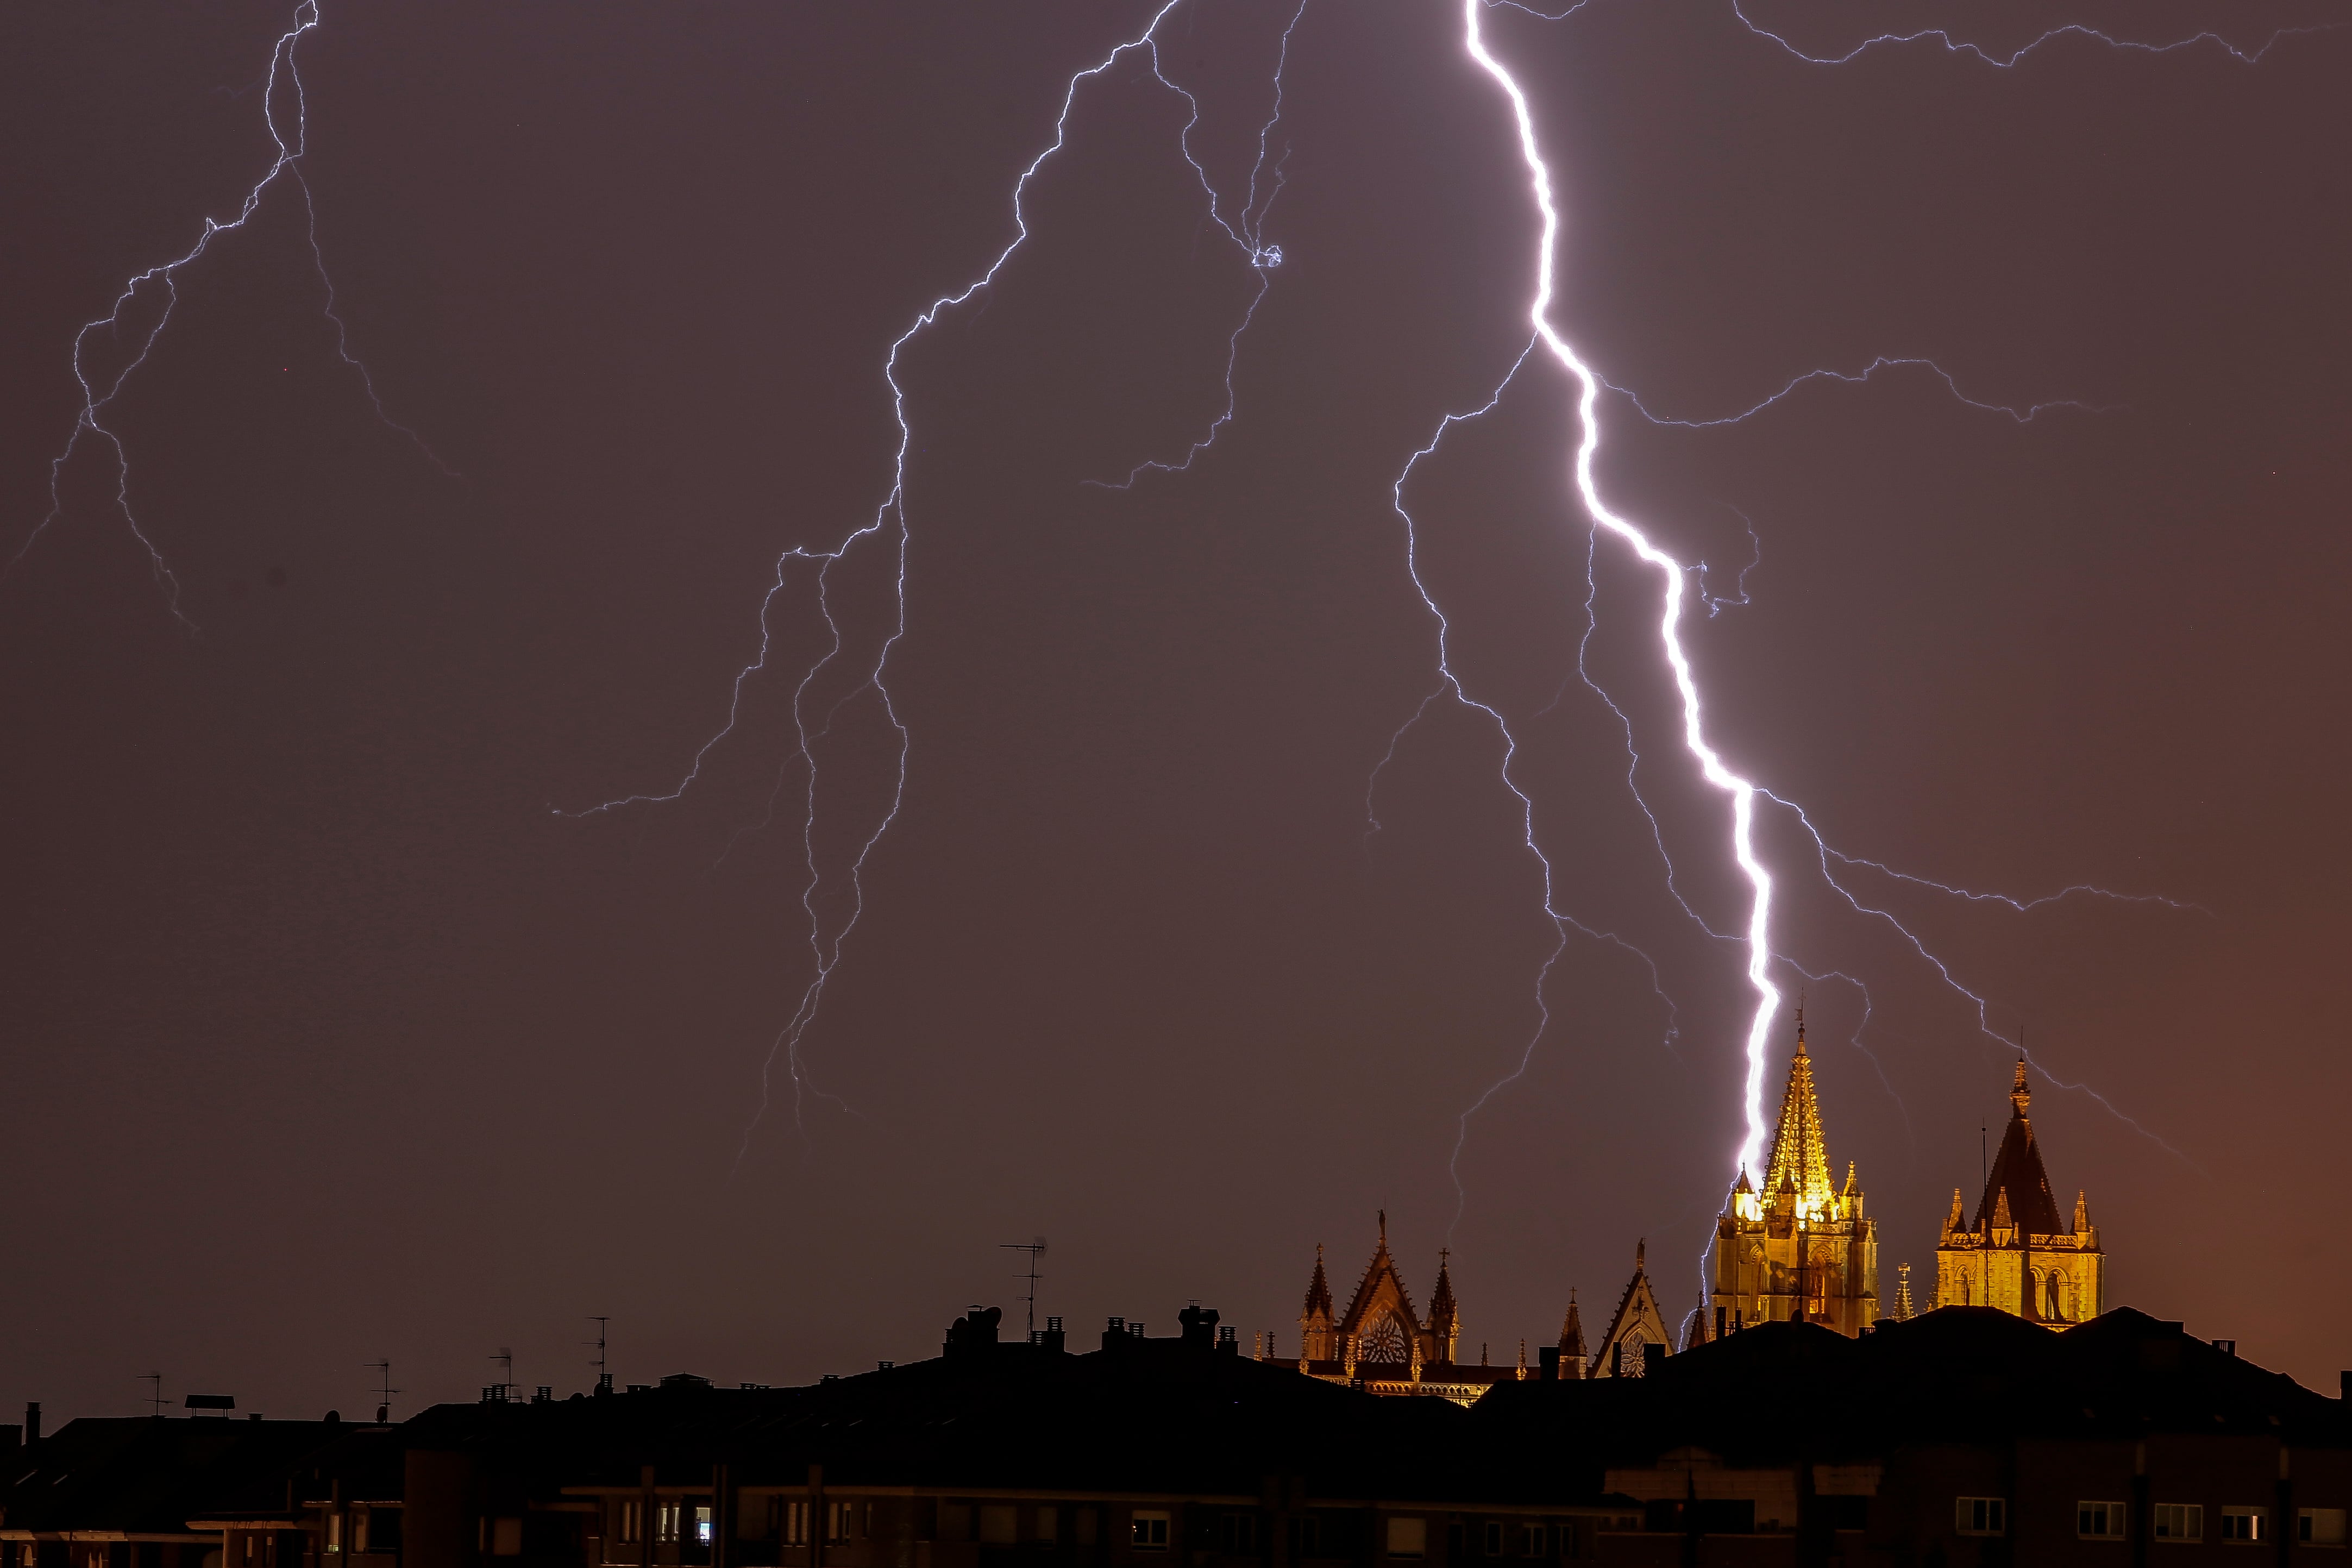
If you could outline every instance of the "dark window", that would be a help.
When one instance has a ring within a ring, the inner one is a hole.
[[[1294,1560],[1323,1556],[1321,1523],[1315,1515],[1294,1517],[1289,1522],[1291,1556]]]
[[[1500,1556],[1504,1554],[1505,1531],[1503,1523],[1498,1521],[1490,1521],[1486,1522],[1484,1530],[1484,1553],[1488,1556]]]
[[[1256,1553],[1256,1518],[1251,1513],[1232,1512],[1220,1515],[1217,1521],[1217,1549],[1220,1553],[1230,1556],[1249,1556]]]
[[[1744,1534],[1755,1532],[1755,1503],[1748,1500],[1694,1500],[1669,1499],[1652,1500],[1645,1505],[1644,1529],[1653,1531],[1707,1534]]]

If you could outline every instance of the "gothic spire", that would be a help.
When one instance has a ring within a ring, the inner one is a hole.
[[[1587,1352],[1575,1290],[1572,1287],[1559,1343],[1559,1347],[1563,1360],[1572,1360],[1580,1364],[1587,1359]]]
[[[1811,1063],[1800,1019],[1798,1037],[1763,1185],[1765,1193],[1793,1188],[1801,1213],[1819,1214],[1826,1210],[1835,1194],[1831,1180]]]
[[[1974,1219],[1979,1228],[1989,1219],[1997,1226],[2012,1223],[2026,1235],[2066,1234],[2066,1226],[2059,1212],[2027,1111],[2032,1096],[2027,1079],[2027,1063],[2020,1058],[2010,1096],[2014,1110],[1989,1173],[1985,1190]],[[2004,1208],[2011,1218],[2005,1220],[1994,1216]]]
[[[1302,1318],[1313,1318],[1318,1311],[1327,1321],[1333,1316],[1333,1302],[1325,1269],[1322,1244],[1318,1243],[1317,1258],[1302,1312]]]

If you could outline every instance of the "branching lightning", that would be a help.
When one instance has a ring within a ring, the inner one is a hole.
[[[1551,1023],[1546,985],[1566,948],[1570,931],[1621,949],[1640,961],[1648,971],[1654,992],[1667,1011],[1663,1041],[1671,1051],[1678,1038],[1679,1006],[1664,989],[1658,967],[1650,954],[1617,933],[1599,929],[1562,910],[1557,904],[1554,868],[1541,847],[1535,829],[1533,799],[1512,774],[1519,742],[1501,710],[1470,693],[1451,664],[1451,622],[1420,574],[1419,530],[1402,495],[1415,468],[1437,450],[1453,426],[1478,419],[1494,409],[1535,351],[1540,337],[1531,339],[1489,397],[1475,409],[1444,416],[1428,443],[1410,457],[1391,486],[1392,506],[1404,529],[1406,572],[1434,625],[1438,684],[1391,737],[1367,785],[1366,814],[1370,833],[1381,830],[1372,802],[1381,773],[1395,757],[1399,743],[1442,696],[1491,722],[1504,747],[1497,777],[1518,805],[1522,845],[1539,870],[1542,911],[1553,927],[1555,942],[1535,977],[1534,998],[1538,1018],[1511,1071],[1494,1081],[1460,1115],[1448,1170],[1457,1194],[1456,1218],[1467,1200],[1458,1166],[1472,1119],[1502,1090],[1523,1077]]]
[[[1152,79],[1184,100],[1191,111],[1179,138],[1179,151],[1200,182],[1212,219],[1255,272],[1251,303],[1228,340],[1224,406],[1180,461],[1139,463],[1116,488],[1126,489],[1148,470],[1182,471],[1211,445],[1234,415],[1234,368],[1240,344],[1283,258],[1282,248],[1264,238],[1264,226],[1282,184],[1279,159],[1269,168],[1273,131],[1282,113],[1283,68],[1307,0],[1299,0],[1282,34],[1273,77],[1274,108],[1257,133],[1257,153],[1240,204],[1227,216],[1225,198],[1192,151],[1190,138],[1201,117],[1198,98],[1167,75],[1157,38],[1161,25],[1183,0],[1164,0],[1143,30],[1068,79],[1050,142],[1018,174],[1010,196],[1014,236],[971,282],[930,302],[891,343],[882,366],[898,434],[887,490],[872,515],[829,550],[795,547],[782,552],[759,608],[760,639],[754,658],[735,673],[724,722],[696,751],[684,775],[667,791],[624,795],[563,816],[578,818],[610,813],[628,805],[676,802],[698,782],[713,753],[738,728],[747,685],[768,669],[772,645],[772,613],[797,569],[813,569],[818,609],[829,639],[824,653],[801,670],[790,704],[795,743],[779,773],[778,790],[795,770],[802,782],[803,913],[813,973],[762,1060],[761,1102],[747,1124],[735,1159],[739,1166],[770,1106],[772,1074],[781,1058],[792,1088],[795,1124],[800,1124],[805,1098],[814,1094],[846,1110],[845,1103],[810,1084],[801,1049],[849,938],[865,912],[864,870],[901,810],[907,783],[909,733],[896,710],[887,683],[889,658],[906,630],[906,565],[909,537],[904,499],[914,432],[898,374],[901,355],[912,340],[989,288],[1030,237],[1025,201],[1037,173],[1067,144],[1069,120],[1080,89],[1138,50],[1149,56]],[[829,929],[816,904],[825,879],[819,865],[818,747],[843,707],[870,694],[897,739],[889,804],[862,840],[845,873],[849,912]],[[864,542],[887,539],[894,554],[895,619],[848,689],[813,723],[811,689],[845,654],[849,640],[832,603],[832,572]]]
[[[2030,423],[2045,411],[2059,409],[2101,414],[2118,411],[2116,405],[2095,405],[2074,399],[2049,400],[2020,407],[1979,400],[1964,395],[1953,375],[1932,359],[1881,356],[1856,374],[1820,368],[1795,376],[1778,391],[1745,410],[1727,416],[1696,419],[1667,416],[1654,413],[1635,393],[1602,379],[1601,384],[1627,400],[1643,418],[1656,426],[1696,429],[1740,424],[1775,406],[1806,385],[1821,380],[1855,385],[1866,384],[1881,370],[1922,367],[1941,380],[1954,400],[1974,409],[2002,414],[2020,425]]]
[[[1862,41],[1843,54],[1817,56],[1805,51],[1784,36],[1757,23],[1747,13],[1743,0],[1731,0],[1731,12],[1748,31],[1774,44],[1800,60],[1817,65],[1845,64],[1877,47],[1927,42],[1940,46],[1948,54],[1972,57],[1986,64],[2003,68],[2013,68],[2032,53],[2063,39],[2079,38],[2124,51],[2160,56],[2210,43],[2242,63],[2255,64],[2284,39],[2331,30],[2332,25],[2275,28],[2262,44],[2251,49],[2241,47],[2221,34],[2206,30],[2161,44],[2122,37],[2082,24],[2067,24],[2050,28],[2004,56],[1973,42],[1957,38],[1947,29],[1936,28],[1877,35]]]
[[[445,475],[456,477],[414,430],[389,416],[368,368],[351,353],[349,328],[338,311],[336,292],[317,235],[315,201],[299,163],[307,152],[307,100],[296,57],[299,41],[320,25],[318,0],[301,0],[293,12],[290,26],[275,40],[261,88],[264,123],[276,152],[267,170],[247,192],[233,219],[205,217],[195,243],[178,257],[130,277],[106,314],[84,323],[73,338],[70,363],[82,397],[68,440],[50,463],[49,509],[1,571],[14,570],[50,525],[65,515],[62,479],[86,436],[110,450],[116,469],[115,506],[148,558],[154,580],[164,592],[172,616],[191,632],[196,628],[181,607],[181,583],[131,504],[129,451],[119,431],[105,423],[106,412],[149,358],[179,303],[179,275],[205,256],[215,238],[245,228],[280,177],[290,177],[304,205],[306,243],[325,294],[322,312],[335,328],[337,356],[354,372],[380,420],[409,439]],[[124,328],[124,316],[152,284],[161,288],[163,300],[143,330],[131,329],[136,347],[110,377],[91,370],[85,358],[92,334],[103,329],[119,342]],[[290,87],[294,120],[290,137],[277,117],[280,74]]]
[[[1186,472],[1235,416],[1237,397],[1234,379],[1242,342],[1268,291],[1271,272],[1286,259],[1281,246],[1265,241],[1264,226],[1283,186],[1281,160],[1267,171],[1270,137],[1283,112],[1283,76],[1293,35],[1306,10],[1307,0],[1299,0],[1280,38],[1274,75],[1274,99],[1271,112],[1259,129],[1256,152],[1242,204],[1233,220],[1223,216],[1221,195],[1191,149],[1191,133],[1200,119],[1196,96],[1168,78],[1156,40],[1150,41],[1154,78],[1186,100],[1191,114],[1180,137],[1180,150],[1197,177],[1208,200],[1208,216],[1248,261],[1255,275],[1251,300],[1229,336],[1223,375],[1225,403],[1202,437],[1192,443],[1181,458],[1175,460],[1149,459],[1136,465],[1121,481],[1087,481],[1099,488],[1129,489],[1147,472]],[[1263,179],[1271,183],[1261,202],[1259,187]]]
[[[1746,0],[1729,0],[1729,9],[1743,29],[1811,65],[1843,65],[1884,47],[1933,42],[1949,55],[1971,57],[1995,68],[2011,68],[2040,48],[2068,38],[2079,38],[2124,51],[2162,56],[2209,43],[2242,63],[2255,64],[2284,39],[2330,31],[2346,24],[2326,24],[2275,28],[2254,48],[2241,47],[2222,34],[2205,29],[2170,41],[2154,42],[2122,37],[2083,24],[2064,24],[2046,29],[2005,55],[1937,27],[1871,36],[1841,54],[1817,55],[1806,51],[1783,35],[1757,22],[1747,14]],[[1596,0],[1577,0],[1556,12],[1517,0],[1486,0],[1492,7],[1516,10],[1543,21],[1563,21],[1594,4]]]

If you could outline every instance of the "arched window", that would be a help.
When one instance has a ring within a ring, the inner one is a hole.
[[[2063,1320],[2060,1275],[2054,1269],[2046,1278],[2046,1307],[2045,1317],[2053,1321]]]

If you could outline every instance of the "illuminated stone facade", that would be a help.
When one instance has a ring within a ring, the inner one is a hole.
[[[1760,1322],[1802,1320],[1853,1337],[1870,1326],[1877,1317],[1876,1224],[1864,1214],[1864,1195],[1851,1163],[1843,1187],[1832,1187],[1801,1013],[1795,1051],[1760,1193],[1743,1168],[1718,1222],[1711,1258],[1711,1330],[1716,1336]]]
[[[1450,1260],[1443,1254],[1427,1319],[1419,1316],[1388,1246],[1383,1212],[1374,1252],[1345,1311],[1336,1310],[1320,1248],[1299,1319],[1303,1356],[1278,1361],[1310,1375],[1381,1394],[1437,1396],[1469,1405],[1496,1383],[1528,1377],[1523,1344],[1515,1365],[1492,1367],[1483,1351],[1477,1365],[1458,1364],[1459,1311],[1450,1275]]]
[[[1962,1194],[1956,1189],[1938,1246],[1936,1306],[1989,1306],[2038,1322],[2062,1327],[2095,1318],[2104,1308],[2104,1254],[2087,1210],[2086,1194],[2078,1191],[2071,1225],[2064,1222],[2056,1205],[2027,1111],[2031,1098],[2025,1062],[2019,1061],[2011,1094],[2013,1111],[1973,1219],[1965,1221]]]
[[[1645,1376],[1654,1357],[1671,1353],[1675,1345],[1662,1309],[1646,1277],[1645,1242],[1637,1244],[1635,1269],[1610,1324],[1584,1375],[1592,1378]]]

